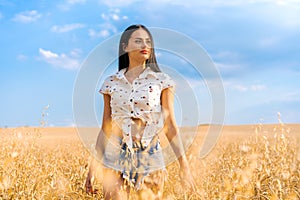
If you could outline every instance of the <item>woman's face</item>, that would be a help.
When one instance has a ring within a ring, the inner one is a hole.
[[[151,48],[152,42],[149,35],[144,29],[140,28],[139,28],[131,34],[131,36],[128,41],[128,45],[124,47],[125,52],[127,52],[129,57],[130,58],[136,60],[142,61],[143,62],[149,59],[151,52]]]

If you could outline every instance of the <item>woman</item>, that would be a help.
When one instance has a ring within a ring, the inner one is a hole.
[[[164,133],[169,141],[174,152],[178,159],[180,166],[180,178],[186,183],[195,191],[195,186],[183,148],[176,124],[173,107],[175,82],[166,74],[161,72],[158,66],[155,55],[152,35],[146,27],[142,25],[132,25],[125,30],[121,37],[119,47],[119,71],[115,74],[106,78],[100,90],[104,97],[104,108],[102,126],[101,131],[97,139],[96,149],[103,162],[104,168],[104,176],[103,188],[105,199],[124,199],[128,198],[129,192],[133,188],[139,195],[140,199],[145,199],[145,194],[151,190],[152,194],[151,198],[158,199],[162,198],[165,174],[165,166],[158,135]],[[93,178],[94,164],[91,164],[86,183],[86,188],[88,192],[93,192],[91,183]]]

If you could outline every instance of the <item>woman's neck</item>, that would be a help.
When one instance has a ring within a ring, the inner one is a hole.
[[[128,70],[134,69],[137,68],[143,68],[143,70],[146,66],[146,62],[144,59],[143,61],[131,59],[129,57],[129,63]]]
[[[141,62],[139,61],[134,60],[130,60],[129,65],[126,71],[127,72],[131,71],[130,72],[131,76],[133,75],[134,76],[138,76],[146,67],[146,61]]]
[[[138,63],[133,64],[131,61],[130,63],[124,74],[126,78],[129,83],[132,83],[134,79],[135,79],[145,70],[146,66],[146,64],[145,63],[141,64],[136,64]]]
[[[134,78],[139,76],[144,70],[145,69],[145,65],[141,65],[137,66],[131,66],[131,67],[129,66],[126,71],[125,73],[128,77],[132,77],[134,80]]]

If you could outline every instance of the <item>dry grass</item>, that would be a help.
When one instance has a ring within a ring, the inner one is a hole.
[[[236,130],[236,127],[230,127],[226,130],[214,151],[203,160],[196,157],[204,134],[199,134],[188,153],[192,171],[200,194],[191,193],[181,189],[178,173],[178,165],[174,163],[168,166],[168,179],[165,186],[164,199],[258,199],[300,199],[300,153],[296,143],[299,138],[294,130],[290,130],[288,125],[279,124],[264,127],[260,125],[246,129]],[[56,134],[53,138],[45,133],[46,128],[16,128],[14,129],[2,129],[0,147],[1,151],[0,160],[0,199],[101,199],[101,180],[96,180],[95,187],[99,189],[100,193],[96,195],[85,194],[84,183],[90,156],[74,133]],[[208,127],[203,127],[200,132],[206,131]]]
[[[246,140],[240,140],[222,145],[218,158],[212,163],[208,175],[203,182],[202,186],[204,190],[204,195],[206,199],[263,199],[267,200],[288,199],[300,199],[300,153],[297,144],[297,138],[290,135],[290,129],[283,124],[280,124],[273,127],[272,131],[264,129],[262,125],[257,126],[254,135]]]
[[[42,134],[40,129],[19,129],[11,130],[6,134],[2,129],[2,138],[0,147],[2,151],[0,161],[0,199],[81,199],[88,198],[83,189],[83,183],[87,167],[87,162],[88,154],[79,142],[73,142],[60,143],[51,147],[45,147],[43,143],[41,143]]]

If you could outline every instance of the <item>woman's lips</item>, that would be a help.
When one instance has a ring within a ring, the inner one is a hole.
[[[139,51],[143,54],[148,54],[150,52],[146,50],[144,50]]]

